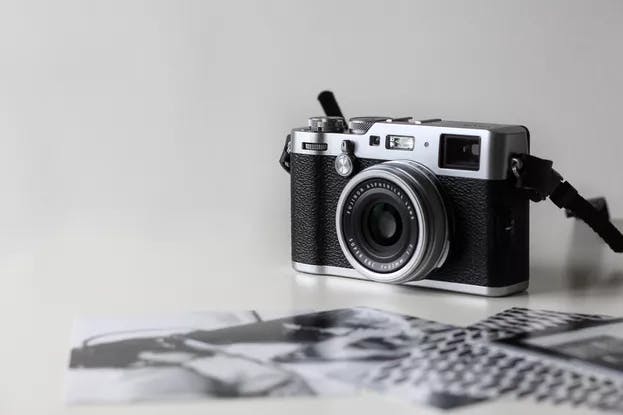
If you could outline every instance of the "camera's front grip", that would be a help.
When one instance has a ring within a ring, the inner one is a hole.
[[[552,202],[561,209],[566,209],[569,216],[577,217],[589,225],[606,243],[614,252],[623,253],[623,234],[610,222],[604,198],[600,209],[580,195],[577,190],[558,173],[554,170],[552,161],[525,154],[513,154],[510,165],[512,173],[515,178],[516,187],[525,190],[532,201],[539,202],[549,197]]]

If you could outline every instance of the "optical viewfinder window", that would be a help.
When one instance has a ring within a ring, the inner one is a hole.
[[[439,167],[451,169],[469,170],[478,171],[480,166],[481,138],[477,136],[443,134],[440,139]]]

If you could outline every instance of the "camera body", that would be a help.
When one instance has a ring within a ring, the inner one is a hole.
[[[290,136],[291,210],[292,260],[295,271],[314,274],[325,274],[434,288],[490,296],[502,296],[526,290],[529,277],[529,199],[523,191],[515,187],[510,167],[513,154],[529,154],[529,132],[524,126],[433,120],[414,121],[409,118],[355,117],[347,123],[343,117],[311,117],[308,127],[293,129]]]

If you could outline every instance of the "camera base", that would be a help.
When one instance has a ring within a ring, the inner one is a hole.
[[[430,288],[491,297],[500,297],[518,293],[526,290],[529,284],[528,280],[516,284],[499,287],[490,287],[427,279],[404,283],[399,285]],[[305,264],[292,261],[292,265],[295,270],[303,273],[319,275],[328,275],[345,277],[371,281],[361,275],[351,268]]]

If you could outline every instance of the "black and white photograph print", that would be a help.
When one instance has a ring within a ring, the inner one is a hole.
[[[194,313],[185,322],[184,315],[175,318],[102,320],[84,319],[76,323],[67,378],[67,402],[72,403],[107,403],[175,399],[345,395],[357,393],[365,385],[360,381],[380,366],[409,357],[418,345],[428,341],[432,334],[449,330],[453,327],[407,316],[366,308],[343,309],[268,319],[266,315],[256,312],[230,313]]]
[[[411,355],[414,349],[425,342],[436,332],[449,330],[450,326],[413,317],[364,307],[356,307],[305,314],[246,325],[198,333],[191,333],[190,338],[198,344],[220,345],[230,352],[266,362],[270,361],[302,376],[315,386],[314,380],[320,380],[319,385],[326,385],[327,380],[340,382],[360,388],[365,386],[360,380],[379,366],[398,361]],[[322,389],[313,388],[316,392],[330,393],[326,386]]]
[[[450,328],[435,332],[424,338],[422,343],[412,348],[410,356],[380,366],[366,374],[361,380],[367,387],[410,403],[424,404],[445,409],[451,409],[495,399],[525,399],[550,404],[588,407],[604,411],[623,412],[623,385],[614,381],[561,367],[553,360],[500,346],[496,340],[532,332],[559,328],[576,323],[600,325],[610,318],[602,315],[591,315],[519,308],[511,308],[465,328]],[[618,349],[609,346],[610,352],[604,355],[610,362],[619,359]],[[598,345],[592,345],[591,351],[597,347],[603,347],[605,341],[600,341]]]
[[[603,372],[598,366],[604,363],[614,365],[622,357],[620,346],[620,319],[600,314],[585,314],[521,308],[514,307],[501,312],[468,327],[470,343],[474,349],[487,352],[472,361],[471,366],[488,367],[488,372],[498,380],[494,390],[506,399],[532,400],[544,404],[563,405],[623,414],[623,380],[614,373]],[[555,355],[554,351],[573,356],[573,361],[566,362]],[[589,360],[599,355],[604,361],[593,361],[596,365],[592,367],[583,363],[583,359]],[[526,346],[528,341],[534,341],[534,346],[545,347],[541,351]],[[556,346],[546,353],[545,346],[549,348],[551,342]],[[608,339],[600,337],[608,332]],[[573,338],[571,333],[575,333],[577,337]]]
[[[272,365],[249,358],[232,354],[218,348],[202,347],[189,337],[221,328],[254,323],[267,319],[277,318],[287,313],[249,311],[233,312],[215,312],[209,311],[170,315],[118,318],[82,318],[75,321],[72,336],[68,371],[66,377],[66,402],[72,404],[95,403],[118,403],[138,401],[207,398],[216,397],[295,395],[313,395],[312,391],[299,376]]]

